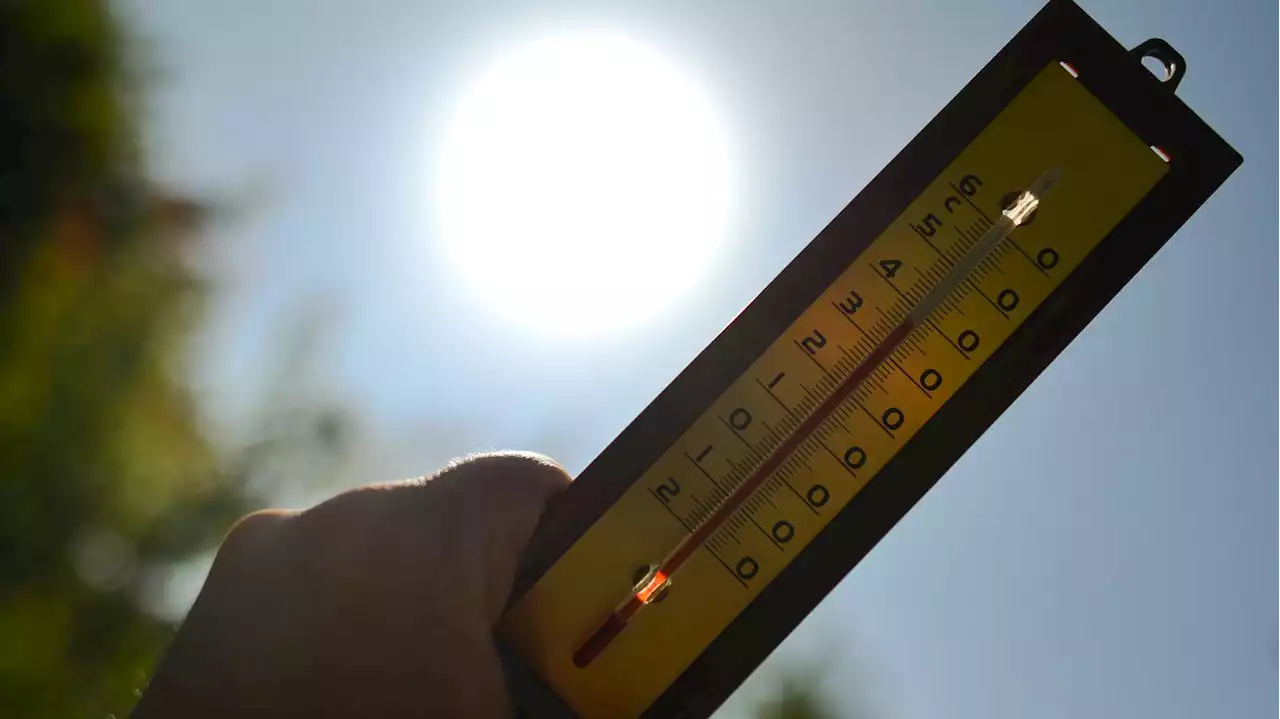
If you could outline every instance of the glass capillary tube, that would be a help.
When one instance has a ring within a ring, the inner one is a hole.
[[[832,411],[842,402],[957,288],[987,256],[1019,226],[1026,223],[1048,193],[1058,182],[1060,174],[1056,169],[1042,174],[1028,189],[1023,191],[968,251],[957,260],[947,273],[907,314],[903,319],[850,374],[821,405],[808,415],[788,438],[779,444],[743,482],[717,505],[710,515],[681,541],[659,564],[651,566],[647,574],[637,583],[630,594],[574,653],[573,662],[580,668],[588,666],[623,630],[630,619],[642,608],[663,594],[671,584],[673,575],[714,533],[785,461],[806,438],[813,433]]]

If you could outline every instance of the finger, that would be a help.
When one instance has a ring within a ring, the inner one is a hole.
[[[243,634],[265,635],[265,625],[272,618],[259,610],[270,602],[274,584],[274,575],[294,511],[262,510],[243,517],[230,531],[217,553],[205,583],[158,667],[157,675],[162,685],[176,675],[182,677],[175,683],[213,687],[228,695],[259,695],[258,677],[244,677],[238,662],[243,650],[237,639]],[[260,642],[255,648],[256,655],[263,658],[280,649],[272,642]]]

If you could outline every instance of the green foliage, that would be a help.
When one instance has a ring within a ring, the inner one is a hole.
[[[787,673],[780,677],[775,694],[759,703],[754,712],[755,719],[833,719],[845,715],[837,713],[822,692],[820,672],[803,670],[797,667],[791,667]]]
[[[243,508],[239,479],[223,470],[203,438],[193,405],[176,375],[183,342],[202,297],[201,286],[182,256],[200,214],[192,203],[161,196],[143,180],[135,154],[135,120],[120,38],[106,3],[91,0],[32,0],[0,3],[0,340],[0,638],[0,703],[8,717],[100,716],[126,712],[172,628],[140,609],[147,582],[171,562],[211,546]]]
[[[121,172],[132,173],[133,137],[129,114],[124,111],[124,69],[116,31],[107,5],[97,0],[18,0],[0,3],[0,169],[0,273],[0,293],[8,296],[25,261],[41,240],[60,203],[110,190],[108,178]]]

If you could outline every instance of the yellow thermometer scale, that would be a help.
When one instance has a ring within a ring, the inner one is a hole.
[[[1241,162],[1240,157],[1172,94],[1186,64],[1164,41],[1149,41],[1128,52],[1068,0],[1053,0],[587,469],[543,520],[499,629],[516,701],[528,716],[708,716],[902,516]],[[1154,56],[1168,68],[1164,83],[1142,67],[1141,57]]]

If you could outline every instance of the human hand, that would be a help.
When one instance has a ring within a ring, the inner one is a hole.
[[[134,718],[230,716],[421,716],[510,717],[512,712],[492,631],[508,600],[519,556],[533,532],[547,500],[564,489],[571,480],[561,468],[538,455],[507,453],[473,456],[424,479],[356,488],[302,512],[268,510],[251,514],[237,524],[222,544],[204,587],[133,714]]]

